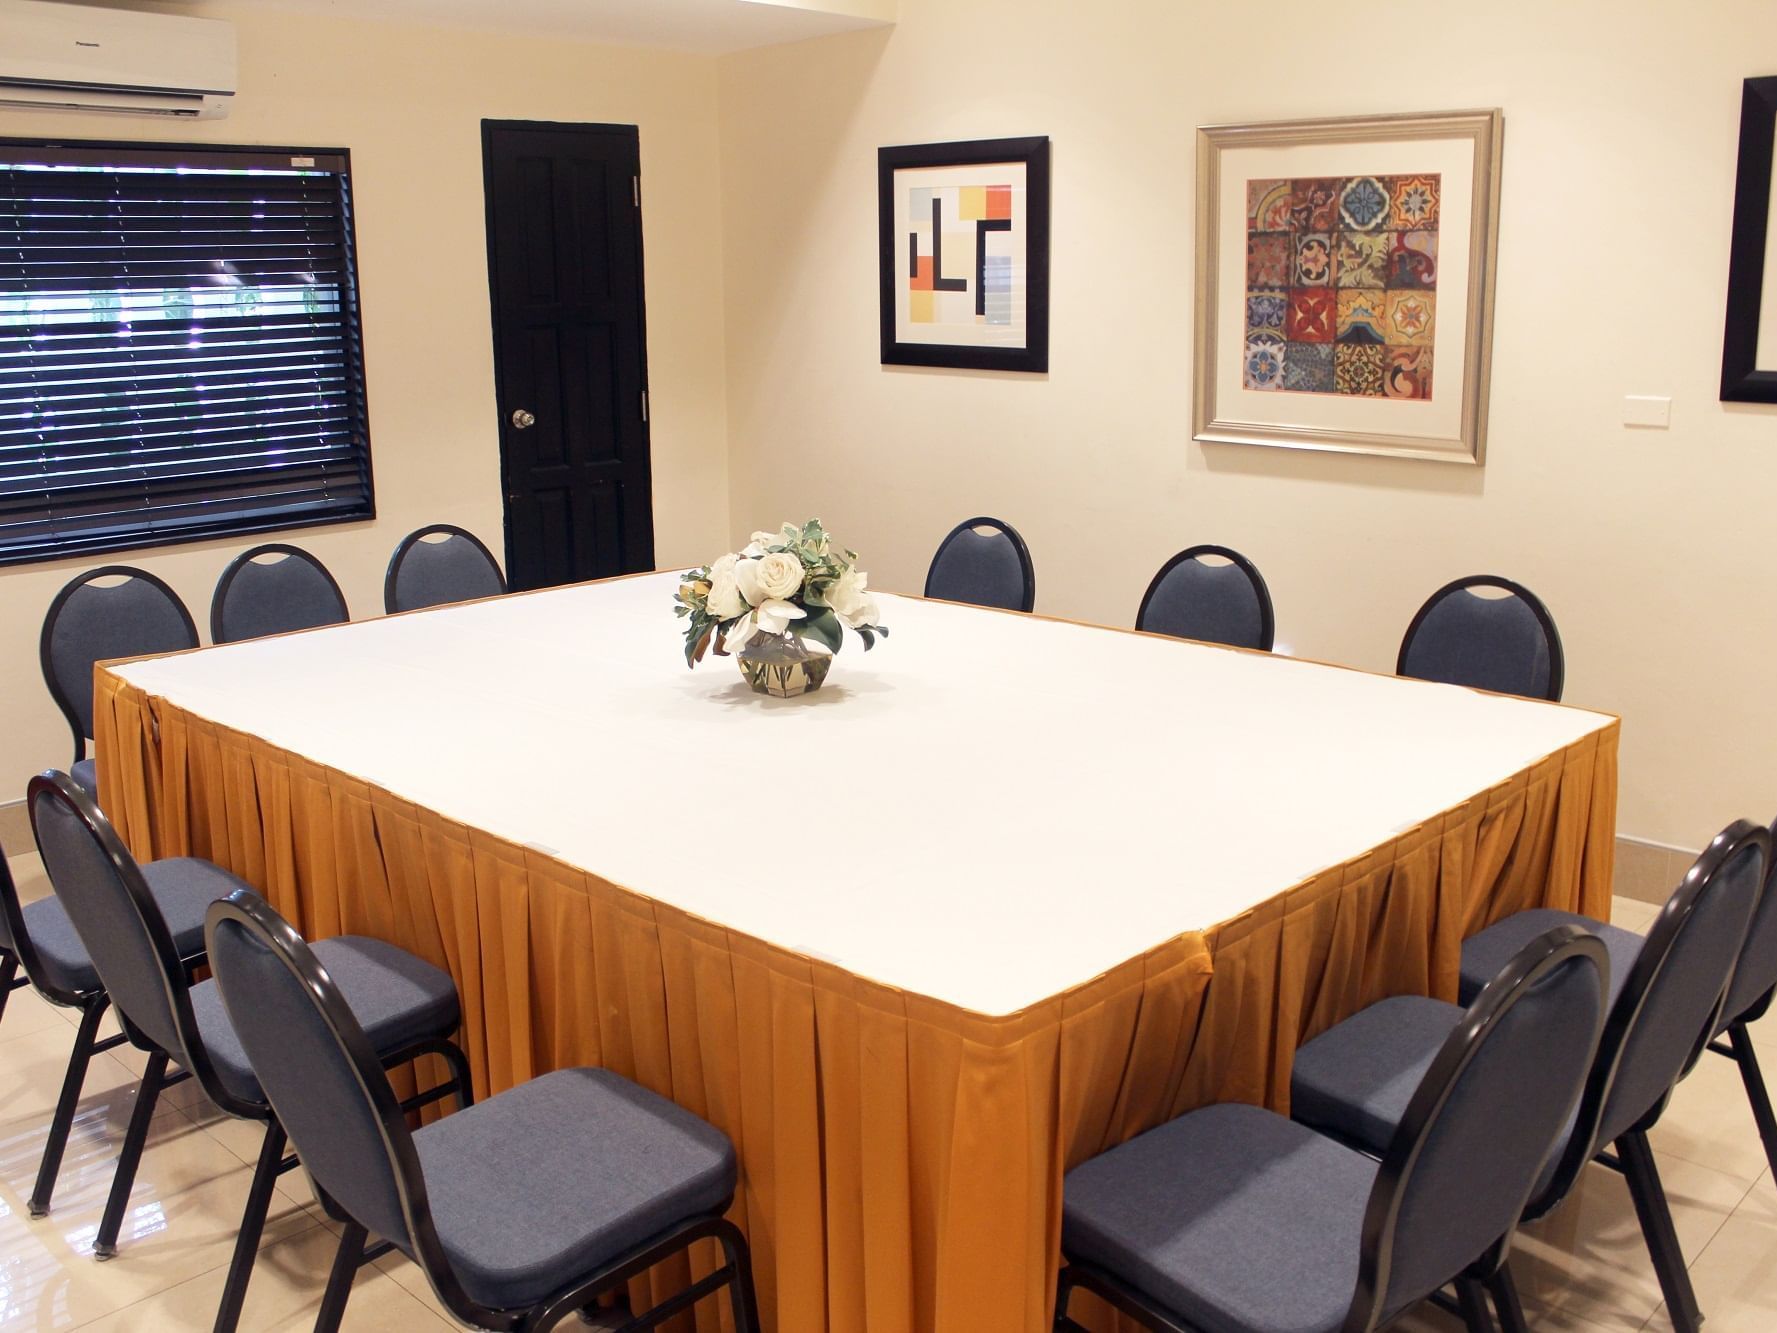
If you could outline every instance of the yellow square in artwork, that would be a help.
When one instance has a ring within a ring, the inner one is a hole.
[[[963,221],[974,221],[986,219],[987,214],[986,186],[970,186],[958,188],[958,218]]]
[[[935,291],[909,291],[909,321],[915,323],[934,323],[936,318],[935,303]]]

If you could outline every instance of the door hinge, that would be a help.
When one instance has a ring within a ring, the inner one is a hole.
[[[639,175],[632,175],[632,191],[634,206],[639,209],[640,204],[639,193]]]
[[[649,415],[648,390],[642,389],[640,397],[641,421],[647,423]]]

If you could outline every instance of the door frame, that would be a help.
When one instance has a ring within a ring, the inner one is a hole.
[[[499,459],[499,487],[505,567],[509,574],[513,567],[512,515],[513,487],[509,469],[507,423],[502,396],[501,376],[503,363],[498,299],[493,176],[491,153],[494,134],[500,131],[543,131],[604,137],[621,136],[633,140],[636,147],[636,170],[634,175],[640,371],[644,407],[640,424],[645,460],[651,556],[654,549],[652,441],[653,409],[648,354],[646,299],[645,233],[640,192],[641,157],[639,124],[608,122],[562,122],[535,120],[482,118],[481,125],[484,207],[484,230],[489,301],[488,314],[492,340],[494,403]]]

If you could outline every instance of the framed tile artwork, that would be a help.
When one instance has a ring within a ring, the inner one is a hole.
[[[1771,226],[1774,153],[1777,149],[1777,76],[1746,79],[1743,90],[1720,396],[1723,401],[1777,403],[1777,230]]]
[[[1048,369],[1050,140],[1034,137],[880,148],[878,156],[881,361],[886,364],[1035,372]]]
[[[1393,455],[1474,464],[1482,460],[1487,409],[1502,119],[1497,109],[1470,112],[1213,126],[1198,130],[1198,229],[1194,438],[1203,441]]]

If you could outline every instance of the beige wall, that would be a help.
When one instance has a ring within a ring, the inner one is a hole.
[[[1766,1],[1502,0],[1482,5],[1376,2],[1348,12],[1291,0],[1265,7],[1111,0],[901,0],[898,27],[724,58],[721,69],[733,535],[813,511],[860,551],[879,586],[918,591],[931,550],[953,521],[984,511],[1015,521],[1034,549],[1040,611],[1128,624],[1152,570],[1184,544],[1218,540],[1249,552],[1272,583],[1281,641],[1298,654],[1391,670],[1400,633],[1421,598],[1445,579],[1487,569],[1525,580],[1551,604],[1568,644],[1568,700],[1623,715],[1621,832],[1696,847],[1731,817],[1777,814],[1774,768],[1777,550],[1768,503],[1777,490],[1777,409],[1723,407],[1717,389],[1741,79],[1777,71],[1777,7]],[[1193,128],[1215,121],[1503,106],[1506,128],[1491,433],[1485,469],[1191,443]],[[1054,155],[1052,372],[1044,378],[881,367],[878,362],[875,149],[880,145],[1023,134],[1051,135]],[[1671,431],[1633,431],[1620,425],[1623,394],[1672,394]]]
[[[211,5],[200,12],[235,19],[240,35],[240,95],[229,119],[174,126],[147,119],[13,113],[0,115],[0,135],[211,139],[228,142],[348,147],[352,150],[378,518],[375,522],[281,534],[310,548],[334,568],[356,616],[380,612],[383,568],[398,537],[427,521],[453,521],[477,531],[499,552],[502,538],[483,210],[480,121],[485,117],[639,124],[642,159],[657,553],[665,565],[701,560],[727,527],[717,90],[715,58],[571,42],[318,18],[257,6]],[[0,626],[13,646],[0,669],[0,801],[18,796],[31,771],[69,760],[66,728],[42,686],[35,646],[43,612],[60,584],[91,560],[0,570]],[[119,556],[167,577],[205,624],[210,590],[225,561],[250,542],[235,539]]]

